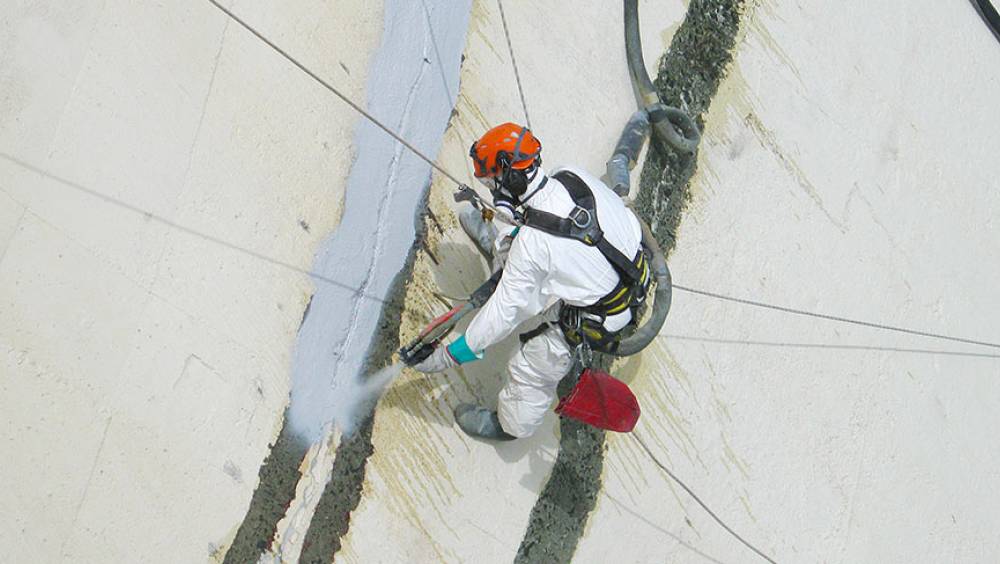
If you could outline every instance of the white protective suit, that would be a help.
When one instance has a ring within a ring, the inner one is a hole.
[[[503,276],[495,292],[473,319],[464,336],[468,349],[477,354],[508,336],[519,324],[544,311],[546,320],[557,320],[559,301],[578,306],[590,306],[612,291],[619,282],[619,275],[599,251],[578,241],[554,236],[526,226],[517,228],[501,229],[496,242],[494,256],[501,260],[506,253]],[[552,324],[541,334],[523,344],[508,365],[508,378],[499,395],[498,416],[504,431],[516,437],[527,437],[535,432],[556,397],[557,384],[571,369],[572,351],[557,324]],[[596,177],[578,168],[566,167],[586,183],[594,193],[599,224],[609,242],[631,259],[637,253],[641,240],[641,230],[638,220],[615,193]],[[525,206],[567,217],[575,207],[567,191],[557,179],[550,176],[546,185],[529,199]],[[618,330],[629,324],[631,313],[627,310],[606,319],[605,326],[610,330]],[[539,185],[545,174],[541,169],[525,193],[530,195]]]

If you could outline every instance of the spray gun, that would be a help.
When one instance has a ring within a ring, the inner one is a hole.
[[[466,303],[458,305],[429,323],[413,341],[399,350],[400,358],[407,366],[414,366],[429,357],[440,343],[467,314],[483,306],[494,292],[502,275],[502,270],[498,270],[489,279],[473,292]],[[494,208],[490,205],[474,190],[466,184],[459,184],[459,188],[454,194],[454,201],[459,202],[468,202],[481,213],[484,221],[491,221],[496,215]]]
[[[467,314],[483,306],[494,292],[502,275],[502,270],[498,270],[484,283],[474,291],[467,302],[456,306],[443,315],[435,319],[423,329],[416,339],[399,350],[400,358],[407,366],[413,366],[428,358],[442,341],[458,323]]]

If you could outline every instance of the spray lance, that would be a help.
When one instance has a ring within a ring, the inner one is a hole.
[[[467,302],[456,306],[427,325],[413,341],[399,350],[400,358],[408,366],[414,366],[429,357],[441,342],[466,315],[482,307],[495,291],[503,272],[502,269],[494,273],[491,277],[472,293]],[[468,202],[481,213],[484,221],[492,221],[497,216],[493,207],[487,203],[474,189],[463,183],[459,183],[458,189],[454,194],[455,202]]]
[[[466,303],[458,305],[435,319],[422,330],[418,337],[399,351],[401,360],[408,366],[412,366],[421,362],[429,357],[441,342],[467,314],[483,306],[496,289],[502,275],[502,270],[498,270],[489,279],[473,292]]]

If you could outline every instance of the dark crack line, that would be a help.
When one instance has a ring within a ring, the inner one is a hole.
[[[300,562],[310,564],[328,564],[342,547],[342,538],[349,532],[351,515],[361,501],[368,459],[374,451],[372,438],[375,416],[375,405],[371,405],[369,415],[354,435],[343,438],[336,452],[330,478],[323,490],[304,539]],[[367,355],[364,373],[369,374],[390,364],[396,351],[400,345],[399,332],[407,284],[412,275],[418,249],[422,246],[427,230],[426,213],[417,227],[417,234],[403,267],[392,282],[388,293],[390,299],[383,309]],[[426,209],[427,190],[425,198],[418,209]]]

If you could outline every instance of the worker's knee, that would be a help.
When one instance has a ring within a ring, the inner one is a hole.
[[[520,439],[534,434],[542,424],[552,402],[551,397],[544,398],[540,396],[526,398],[515,389],[507,385],[500,393],[499,401],[497,403],[497,417],[500,421],[500,425],[507,433]],[[552,397],[556,397],[553,389]]]
[[[510,378],[507,383],[500,392],[498,398],[498,417],[502,426],[507,433],[520,438],[532,435],[542,423],[556,396],[556,381],[548,385],[539,386],[525,384]]]
[[[529,385],[546,386],[559,381],[567,374],[572,363],[571,351],[557,328],[551,326],[548,330],[524,343],[510,361],[508,365],[509,374],[512,379]]]
[[[532,435],[542,423],[557,396],[556,387],[569,370],[572,361],[569,349],[557,328],[553,328],[526,342],[509,362],[507,382],[498,397],[498,417],[502,426],[507,433],[520,438]]]

